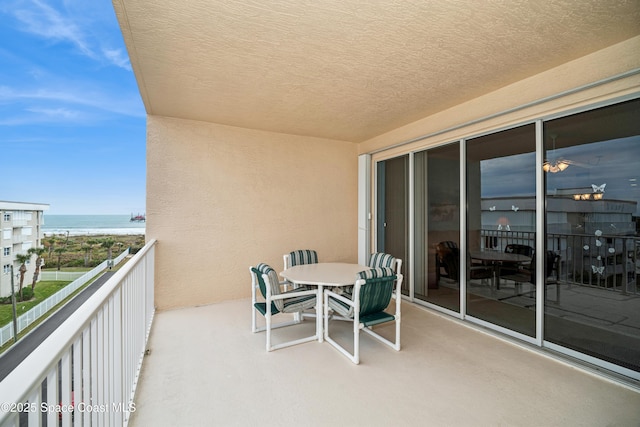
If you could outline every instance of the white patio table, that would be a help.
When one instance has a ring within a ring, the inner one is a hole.
[[[325,286],[332,287],[337,287],[350,286],[355,284],[357,273],[372,268],[361,264],[338,263],[317,263],[315,264],[305,264],[294,266],[281,272],[280,275],[294,284],[318,286],[321,297],[318,303],[322,306],[323,294],[323,289]],[[318,339],[319,343],[323,341],[323,324],[322,317],[317,317],[316,320],[319,333]],[[320,312],[323,313],[323,308],[320,306]]]

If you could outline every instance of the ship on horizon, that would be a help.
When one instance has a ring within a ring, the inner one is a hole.
[[[132,222],[145,222],[146,220],[146,218],[144,214],[138,214],[134,216],[132,212],[130,220]]]

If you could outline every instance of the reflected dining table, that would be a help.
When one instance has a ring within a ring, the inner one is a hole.
[[[297,265],[280,272],[281,276],[290,282],[297,285],[306,285],[317,286],[319,291],[320,297],[317,303],[322,305],[323,287],[341,287],[354,285],[356,280],[356,275],[360,272],[372,268],[361,264],[339,263],[330,262],[332,263],[322,263]],[[316,317],[316,326],[318,333],[318,341],[323,342],[323,324],[322,317]],[[320,307],[320,313],[324,312],[322,307]]]
[[[500,284],[499,271],[500,266],[504,263],[512,263],[521,264],[530,262],[532,258],[528,256],[520,254],[501,251],[489,250],[476,250],[470,252],[470,259],[479,260],[491,265],[493,268],[494,279],[496,284],[496,288],[499,289]]]

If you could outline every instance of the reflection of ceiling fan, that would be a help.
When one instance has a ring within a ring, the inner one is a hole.
[[[546,160],[543,164],[543,171],[548,172],[555,173],[563,171],[568,168],[571,163],[569,161],[562,159],[559,159],[551,161]]]
[[[543,167],[543,171],[548,172],[555,173],[565,171],[571,164],[580,165],[573,161],[564,159],[559,157],[553,160],[548,158],[544,160]],[[555,144],[557,135],[551,135],[552,141],[552,151],[556,151]]]

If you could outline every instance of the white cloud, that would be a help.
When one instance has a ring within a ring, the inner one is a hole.
[[[60,119],[67,120],[74,120],[81,116],[81,112],[63,108],[50,108],[36,107],[32,107],[25,110],[27,111],[41,115],[48,119],[52,119],[56,120]]]
[[[17,8],[14,12],[15,17],[24,24],[23,30],[30,33],[55,41],[66,41],[71,43],[77,47],[82,53],[92,58],[97,57],[85,41],[83,32],[77,25],[48,4],[42,1],[36,0],[31,0],[28,5],[26,4],[22,7]]]
[[[106,58],[113,64],[119,67],[130,71],[132,70],[130,62],[127,53],[122,49],[113,49],[103,48],[103,53]]]
[[[10,111],[3,112],[0,126],[17,126],[31,123],[60,122],[81,122],[88,121],[93,122],[102,121],[109,118],[105,113],[142,118],[146,115],[141,105],[137,94],[133,93],[128,96],[122,93],[111,93],[100,87],[87,87],[76,82],[55,88],[46,88],[18,90],[5,86],[0,86],[0,105],[5,104],[13,105]]]
[[[95,61],[104,62],[129,71],[131,67],[128,57],[121,49],[108,46],[109,42],[100,28],[109,24],[105,20],[112,18],[105,16],[104,10],[90,10],[86,8],[99,9],[100,5],[92,5],[93,0],[76,4],[68,4],[68,7],[85,8],[78,13],[72,14],[72,10],[66,8],[62,5],[52,5],[56,2],[41,0],[18,0],[10,4],[6,3],[2,8],[5,12],[14,16],[22,25],[18,26],[20,30],[40,37],[55,43],[70,43],[83,55]],[[103,22],[96,22],[97,18]]]

